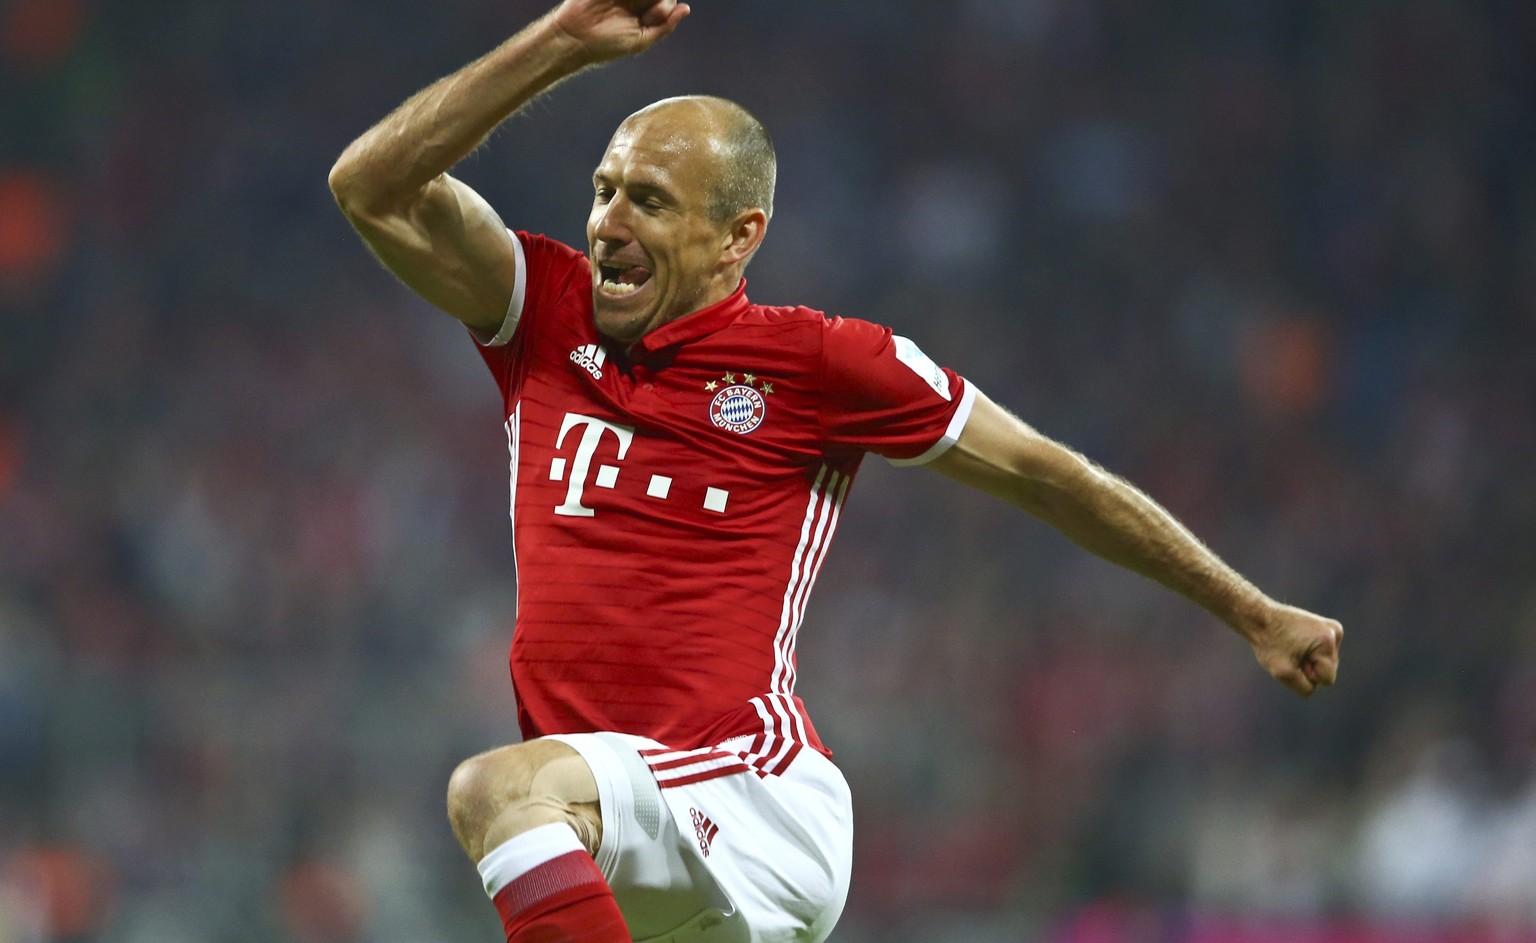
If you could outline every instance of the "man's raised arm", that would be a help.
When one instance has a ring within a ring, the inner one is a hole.
[[[495,334],[505,316],[517,277],[515,249],[500,218],[476,192],[447,173],[503,121],[551,86],[588,66],[643,51],[670,33],[689,12],[689,5],[672,0],[568,0],[475,62],[417,93],[343,151],[330,173],[329,184],[344,214],[381,261],[412,289],[474,330]]]
[[[1343,630],[1338,622],[1272,600],[1224,563],[1165,510],[1133,486],[1037,432],[980,394],[958,442],[928,466],[958,481],[1006,500],[1037,516],[1086,549],[1155,580],[1189,598],[1221,618],[1250,643],[1263,668],[1303,697],[1335,681]]]

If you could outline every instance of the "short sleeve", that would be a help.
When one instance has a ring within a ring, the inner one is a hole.
[[[487,337],[476,331],[470,331],[485,362],[505,391],[511,376],[513,362],[526,344],[521,341],[537,330],[537,324],[547,311],[551,311],[570,290],[582,290],[590,278],[586,257],[571,247],[541,235],[509,230],[517,265],[517,274],[505,319],[494,336]]]
[[[508,343],[521,319],[526,300],[527,282],[527,259],[522,237],[517,233],[509,229],[507,233],[512,245],[515,261],[514,285],[508,308],[501,326],[494,335],[488,336],[482,332],[471,328],[470,333],[481,347],[502,347]]]
[[[831,318],[823,326],[823,378],[821,409],[823,437],[829,445],[853,447],[878,454],[899,465],[922,464],[937,458],[957,440],[969,416],[975,394],[974,388],[956,373],[935,363],[914,343],[884,327],[856,319]]]

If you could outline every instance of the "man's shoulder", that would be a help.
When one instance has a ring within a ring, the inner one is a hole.
[[[728,333],[735,341],[750,338],[753,343],[793,348],[818,356],[835,353],[840,357],[870,355],[888,347],[893,341],[893,329],[879,323],[853,317],[836,316],[808,306],[785,306],[761,305],[753,303],[730,327]]]
[[[753,302],[748,304],[747,315],[755,318],[764,323],[802,323],[819,324],[827,319],[828,315],[821,310],[802,305],[767,305]]]
[[[542,324],[563,323],[581,325],[589,323],[591,300],[589,259],[585,254],[554,238],[541,234],[517,230],[514,234],[521,245],[524,269],[523,289],[526,293],[522,312],[525,318],[533,314]]]
[[[521,245],[523,255],[531,272],[552,275],[559,273],[585,273],[589,271],[589,260],[586,254],[571,246],[547,235],[518,230],[512,233]]]
[[[740,317],[731,326],[738,329],[769,328],[771,334],[802,338],[808,340],[819,335],[829,322],[829,317],[823,311],[805,306],[780,306],[751,303]]]
[[[817,331],[858,333],[867,332],[889,334],[892,330],[886,325],[861,318],[830,314],[822,310],[801,305],[787,306],[760,305],[754,303],[749,305],[748,314],[741,320],[746,323],[796,325]]]

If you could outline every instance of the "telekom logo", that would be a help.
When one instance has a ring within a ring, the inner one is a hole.
[[[558,455],[550,462],[549,477],[551,481],[568,483],[564,501],[553,509],[556,515],[575,517],[595,517],[595,510],[582,503],[589,480],[596,488],[615,489],[620,471],[619,463],[624,461],[634,439],[634,427],[620,425],[577,413],[566,413],[554,448],[563,451],[568,437],[575,441],[574,458]],[[673,491],[673,477],[658,473],[650,475],[644,491],[646,497],[660,501],[680,501],[680,496]],[[731,497],[728,489],[707,484],[698,507],[715,514],[725,514]],[[700,500],[696,487],[684,489],[681,499],[690,503]],[[613,448],[609,462],[598,461],[594,470],[594,463],[600,449]],[[609,434],[617,442],[605,447]],[[579,437],[571,433],[579,427],[581,431]]]
[[[606,433],[612,433],[617,440],[616,461],[623,461],[633,440],[634,428],[610,423],[597,418],[569,412],[564,418],[556,444],[557,449],[563,448],[568,433],[579,426],[582,431],[570,469],[570,476],[566,477],[566,458],[557,456],[552,462],[549,476],[552,481],[569,480],[564,502],[554,508],[554,514],[577,517],[593,517],[595,510],[582,504],[583,493],[591,471],[592,461]],[[593,483],[598,487],[613,489],[617,479],[620,468],[615,464],[599,464]]]

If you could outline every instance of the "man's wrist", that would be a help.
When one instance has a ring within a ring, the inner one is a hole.
[[[536,40],[551,56],[553,61],[568,68],[573,72],[586,67],[597,61],[586,43],[566,29],[559,19],[557,9],[548,12],[532,25]]]
[[[1239,593],[1232,606],[1230,614],[1226,620],[1237,633],[1251,644],[1258,645],[1270,639],[1279,624],[1278,613],[1280,605],[1253,587],[1247,585]]]
[[[563,28],[552,10],[523,28],[466,69],[494,76],[522,76],[518,81],[529,83],[531,87],[522,97],[530,99],[596,62],[586,44]]]

